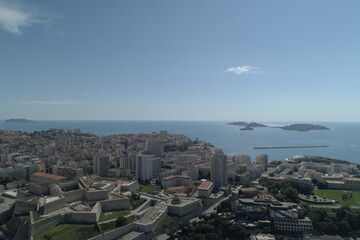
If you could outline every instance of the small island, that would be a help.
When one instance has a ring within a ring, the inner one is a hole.
[[[254,122],[249,123],[245,122],[234,122],[230,123],[227,123],[227,125],[243,126],[245,126],[246,129],[243,130],[252,130],[254,129],[250,129],[248,128],[264,127],[268,127],[267,125],[261,124]],[[239,129],[242,130],[244,129]]]
[[[225,123],[228,125],[243,126],[245,126],[249,124],[246,122],[232,122],[230,123]]]
[[[260,127],[268,127],[268,126],[264,124],[260,124],[255,122],[252,122],[247,125],[245,126],[253,128]]]
[[[245,131],[254,130],[254,128],[247,126],[243,128],[240,128],[240,130]]]
[[[302,131],[321,130],[330,130],[330,129],[324,126],[311,124],[291,124],[293,125],[281,126],[270,126],[273,128],[278,128],[283,130],[296,131]],[[244,128],[240,128],[240,130],[254,130],[254,128],[261,127],[270,127],[267,125],[254,122],[249,123],[240,121],[239,121],[237,122],[225,123],[228,125],[242,126]]]
[[[34,123],[37,121],[34,121],[22,118],[17,118],[19,119],[7,119],[6,118],[5,123]]]
[[[330,129],[324,126],[311,124],[294,124],[290,125],[281,127],[277,127],[275,128],[279,128],[283,130],[298,131],[303,131],[320,130],[330,130]]]

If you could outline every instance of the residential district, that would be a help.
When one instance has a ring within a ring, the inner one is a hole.
[[[16,131],[0,131],[0,239],[89,239],[93,240],[104,239],[245,239],[259,240],[290,239],[321,240],[360,239],[360,184],[359,165],[344,161],[310,156],[293,156],[288,159],[268,162],[268,155],[262,154],[252,161],[250,156],[243,154],[228,156],[209,143],[190,139],[182,135],[169,134],[165,131],[149,134],[123,134],[108,136],[99,136],[75,130],[51,129],[46,131],[36,131],[31,133]]]

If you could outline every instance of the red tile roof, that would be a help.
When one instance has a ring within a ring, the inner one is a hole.
[[[213,184],[213,182],[208,180],[204,181],[198,188],[198,189],[203,190],[208,190]]]
[[[182,178],[189,179],[190,177],[189,176],[177,175],[173,175],[165,177],[164,176],[163,180],[166,181],[176,178]]]
[[[37,173],[33,173],[32,175],[39,176],[55,180],[62,180],[67,178],[62,176],[51,174],[40,172],[35,172]]]

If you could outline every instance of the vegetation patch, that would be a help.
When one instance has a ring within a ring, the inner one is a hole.
[[[109,220],[116,219],[120,217],[124,217],[130,214],[130,210],[123,210],[121,211],[108,212],[102,213],[101,214],[99,221],[100,222],[108,221]]]
[[[202,199],[202,203],[205,208],[209,208],[215,201],[214,199]]]
[[[140,192],[142,192],[150,194],[155,194],[157,192],[161,191],[160,187],[156,185],[149,184],[143,185],[145,184],[141,184],[140,187]]]
[[[170,216],[168,215],[159,223],[158,228],[162,228],[170,225],[171,224],[172,224],[178,221],[179,219],[179,218],[175,216]]]
[[[99,234],[99,232],[94,224],[61,224],[35,236],[33,240],[65,240],[63,239],[72,240],[85,240]]]
[[[355,210],[351,209],[347,206],[348,207],[343,207],[339,209],[312,208],[306,208],[307,213],[313,223],[314,229],[314,234],[321,235],[327,234],[328,235],[335,235],[335,234],[348,237],[358,237],[360,234],[360,227],[359,223],[360,217],[360,212]]]
[[[323,198],[327,198],[335,200],[337,200],[339,205],[344,206],[359,206],[360,204],[360,192],[356,191],[352,191],[334,190],[323,189],[319,190],[314,190],[314,194],[318,196]]]

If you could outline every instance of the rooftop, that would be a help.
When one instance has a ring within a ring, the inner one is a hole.
[[[34,173],[31,175],[43,177],[55,180],[63,180],[67,178],[62,176],[51,174],[41,172],[37,172],[35,173]]]
[[[189,176],[177,175],[170,175],[172,176],[168,176],[164,178],[163,177],[163,181],[167,181],[175,178],[179,178],[190,179],[190,177]]]
[[[203,190],[208,190],[213,184],[213,182],[208,180],[204,181],[198,188],[198,189]]]

